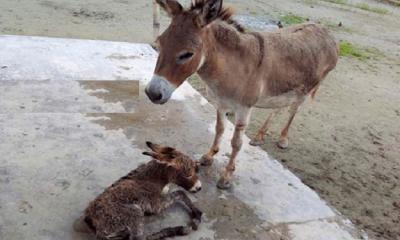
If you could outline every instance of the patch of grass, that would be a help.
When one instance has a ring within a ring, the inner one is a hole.
[[[250,15],[256,16],[257,14],[257,12],[255,11],[250,11],[250,13],[249,11]]]
[[[304,17],[297,15],[296,15],[292,13],[288,13],[280,18],[280,21],[285,24],[289,25],[298,24],[308,21],[308,19]]]
[[[339,45],[340,51],[340,56],[347,57],[352,57],[357,59],[361,61],[366,61],[366,60],[383,56],[383,52],[382,54],[378,49],[374,48],[364,48],[356,45],[347,41],[341,41]]]
[[[384,2],[395,6],[400,7],[400,0],[379,0],[380,2]]]
[[[373,12],[380,14],[387,14],[389,11],[387,9],[376,7],[372,7],[366,3],[358,3],[354,5],[356,7],[360,9],[368,11]]]

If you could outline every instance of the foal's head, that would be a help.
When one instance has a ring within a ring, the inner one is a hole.
[[[201,182],[197,176],[198,168],[196,162],[186,155],[182,153],[171,147],[162,146],[157,144],[154,144],[150,142],[146,142],[147,146],[153,151],[151,152],[144,152],[143,154],[151,156],[155,160],[166,167],[169,181],[178,185],[191,192],[197,192],[201,190]]]
[[[170,98],[174,90],[184,82],[186,78],[193,74],[201,67],[204,60],[202,35],[204,35],[204,29],[217,18],[228,18],[230,14],[228,9],[222,10],[222,0],[193,0],[192,5],[190,9],[185,9],[175,0],[155,0],[168,14],[172,19],[169,26],[162,35],[157,38],[156,45],[159,51],[159,55],[153,77],[151,81],[146,87],[145,91],[147,95],[153,103],[162,104],[167,102]]]

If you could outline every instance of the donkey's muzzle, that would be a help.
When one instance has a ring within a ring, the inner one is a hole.
[[[163,98],[161,93],[157,92],[152,92],[147,89],[145,89],[145,92],[148,97],[153,103],[157,103]]]
[[[146,87],[145,92],[148,97],[153,103],[158,104],[163,104],[167,102],[170,98],[175,89],[175,87],[164,78],[157,75],[154,75],[152,79],[148,84]]]

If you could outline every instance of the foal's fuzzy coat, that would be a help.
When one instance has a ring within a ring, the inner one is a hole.
[[[153,160],[139,167],[117,181],[109,187],[93,201],[88,206],[83,217],[75,224],[75,229],[79,231],[88,230],[94,233],[99,240],[118,239],[124,239],[128,240],[139,239],[155,240],[178,235],[185,235],[189,233],[192,227],[196,231],[201,219],[202,212],[195,207],[184,191],[179,190],[166,195],[162,195],[162,191],[167,184],[174,183],[180,186],[195,193],[201,189],[201,184],[196,175],[196,171],[197,167],[195,162],[187,156],[169,147],[165,147],[148,142],[147,145],[151,148],[153,152],[144,152],[144,154],[152,156]],[[167,228],[157,233],[152,234],[145,237],[144,232],[144,216],[147,214],[157,214],[178,201],[182,201],[189,209],[192,220],[191,226],[183,226]]]

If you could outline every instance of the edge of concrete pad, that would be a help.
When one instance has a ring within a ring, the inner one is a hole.
[[[121,79],[135,79],[145,84],[150,78],[155,64],[156,54],[149,45],[91,40],[63,39],[36,37],[0,36],[0,50],[8,53],[6,58],[0,59],[0,67],[5,63],[10,65],[0,71],[0,80],[42,80],[55,79],[59,81],[90,79],[102,80]],[[233,191],[219,193],[221,198],[227,198],[235,196],[253,209],[260,219],[265,221],[264,227],[273,231],[277,231],[283,226],[287,226],[289,237],[302,237],[298,233],[298,226],[304,226],[310,228],[321,225],[332,231],[336,229],[336,223],[343,232],[352,232],[353,236],[358,238],[357,230],[350,224],[345,226],[335,212],[312,190],[303,184],[296,176],[286,169],[277,161],[270,158],[267,153],[260,148],[255,148],[248,145],[249,139],[244,136],[244,148],[238,157],[235,184]],[[213,107],[202,96],[187,83],[184,83],[174,94],[172,99],[185,105],[193,116],[200,117],[210,115],[201,115],[201,111],[213,112]],[[229,123],[221,147],[221,153],[230,153],[230,137],[233,131],[233,125]],[[204,121],[208,125],[209,135],[213,132],[214,127],[212,121]],[[226,157],[219,155],[217,159],[217,164],[222,165]],[[72,49],[65,55],[65,48]],[[132,67],[123,72],[126,66]],[[45,68],[46,71],[37,71]],[[39,59],[41,64],[37,65]],[[264,181],[266,177],[269,181]]]

